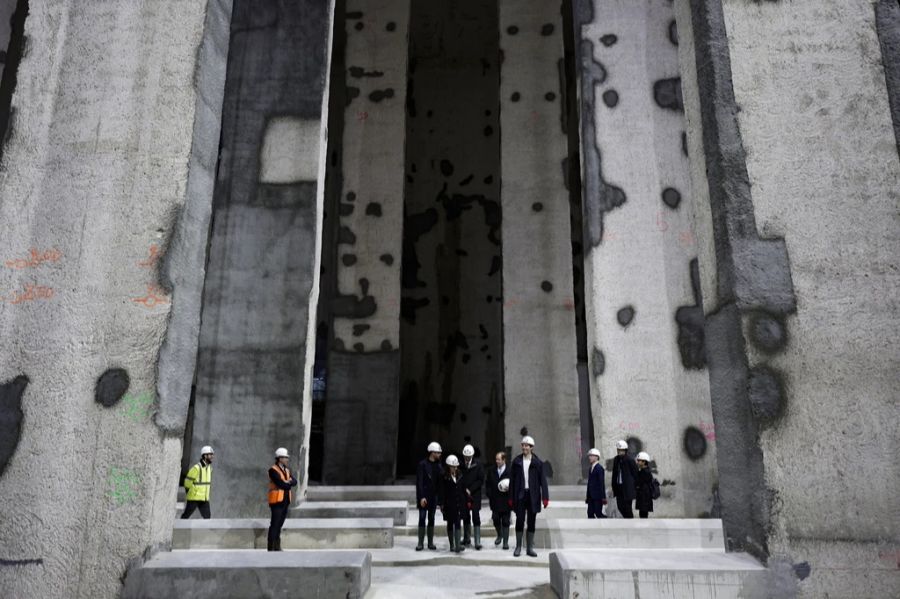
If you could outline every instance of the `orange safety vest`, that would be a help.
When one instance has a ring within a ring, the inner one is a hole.
[[[284,499],[284,490],[276,486],[271,480],[269,480],[268,503],[271,505],[280,504]],[[283,469],[276,464],[271,467],[270,470],[274,470],[285,483],[290,483],[291,478],[290,471],[287,467]],[[293,490],[288,491],[290,504],[293,500]]]

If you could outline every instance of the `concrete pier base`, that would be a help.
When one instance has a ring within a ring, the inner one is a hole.
[[[393,546],[393,520],[388,518],[374,519],[348,518],[318,519],[311,518],[286,519],[281,536],[283,549],[352,549],[389,548]],[[207,520],[175,520],[172,545],[174,549],[266,549],[269,519],[211,519]]]

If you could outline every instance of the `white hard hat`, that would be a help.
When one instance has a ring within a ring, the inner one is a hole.
[[[200,451],[201,455],[212,454],[214,454],[214,449],[210,446],[203,446]]]
[[[624,440],[621,440],[617,441],[616,446],[617,450],[626,449],[627,451],[628,447],[628,443]]]
[[[427,450],[430,453],[434,452],[439,453],[443,452],[442,451],[442,449],[439,443],[435,442],[432,442],[428,445]]]
[[[276,458],[285,457],[289,457],[289,454],[287,449],[282,447],[275,450],[275,456]]]
[[[527,444],[532,446],[532,448],[535,444],[533,437],[527,435],[522,438],[521,443],[522,444]]]
[[[463,456],[470,457],[474,456],[474,450],[473,446],[469,444],[464,447],[462,451]]]
[[[509,488],[509,480],[508,478],[504,478],[499,481],[498,485],[498,489],[500,492],[504,493],[508,492]]]
[[[650,457],[648,453],[642,451],[637,454],[636,460],[639,460],[644,461],[649,463],[650,461]]]
[[[602,457],[601,452],[596,448],[592,448],[588,451],[588,455],[593,455],[598,457]]]
[[[451,454],[446,458],[445,463],[449,466],[459,466],[459,462],[457,457],[456,456]]]

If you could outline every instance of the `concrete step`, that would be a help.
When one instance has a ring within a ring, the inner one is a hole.
[[[434,538],[437,550],[433,551],[426,549],[422,551],[415,551],[416,539],[412,537],[396,537],[394,547],[390,549],[370,549],[373,567],[410,567],[452,565],[485,566],[499,566],[523,568],[537,568],[547,570],[549,562],[549,550],[537,550],[538,558],[526,557],[524,547],[520,557],[513,557],[514,537],[509,551],[493,545],[493,536],[486,544],[483,538],[484,547],[480,551],[470,547],[458,554],[450,552],[448,539],[445,533]]]
[[[603,549],[553,551],[549,555],[551,586],[560,599],[571,599],[593,597],[615,597],[619,599],[684,599],[688,598],[721,599],[764,599],[767,595],[768,574],[764,566],[746,554],[713,553],[701,550],[627,549]]]
[[[306,501],[392,501],[401,500],[409,502],[411,505],[415,504],[415,486],[411,485],[378,486],[356,485],[348,485],[346,486],[312,486],[308,488]],[[553,501],[583,501],[585,494],[585,485],[550,485],[549,490],[550,496]]]
[[[587,508],[583,501],[559,500],[561,501],[551,501],[549,507],[541,511],[537,516],[537,521],[545,521],[551,518],[560,519],[568,519],[583,520],[587,521]],[[492,513],[486,502],[484,502],[480,511],[481,522],[487,527],[491,527],[492,517]],[[406,526],[417,527],[418,523],[418,509],[413,507],[409,509],[406,521]],[[442,522],[442,517],[439,510],[436,514],[436,522]],[[515,521],[515,516],[513,515],[511,520]]]
[[[469,564],[419,566],[415,568],[378,566],[372,568],[372,586],[364,599],[558,599],[550,586],[549,569],[545,566],[538,568],[523,568],[493,563],[489,568],[480,567],[476,570]]]
[[[316,501],[312,502],[306,502],[290,510],[288,518],[390,518],[397,525],[404,525],[407,521],[408,504],[404,501]]]
[[[725,539],[721,520],[717,519],[582,519],[578,520],[549,518],[546,522],[546,530],[549,536],[549,547],[556,549],[598,549],[603,548],[656,549],[694,549],[725,553]]]
[[[389,548],[393,546],[394,532],[392,518],[373,519],[333,518],[324,519],[310,518],[286,519],[281,536],[283,549],[350,549]],[[174,549],[266,549],[269,519],[191,519],[175,521],[172,544]]]
[[[251,597],[317,599],[324,597],[342,597],[360,599],[368,590],[371,580],[371,555],[364,551],[297,551],[271,552],[252,550],[213,551],[190,550],[159,553],[140,567],[127,572],[121,599],[170,599],[176,597],[189,597],[193,599],[244,599]]]

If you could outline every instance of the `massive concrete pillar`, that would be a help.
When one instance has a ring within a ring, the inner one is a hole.
[[[517,454],[523,427],[537,440],[536,453],[549,464],[553,483],[574,483],[581,477],[581,449],[573,284],[570,208],[565,176],[568,141],[565,114],[563,25],[559,5],[538,0],[500,0],[500,27],[503,56],[500,85],[502,178],[503,297],[505,416],[505,440]]]
[[[713,411],[719,440],[719,473],[723,516],[730,543],[754,552],[785,574],[777,591],[805,596],[896,596],[900,590],[897,566],[900,479],[892,462],[898,453],[897,376],[900,366],[892,332],[900,325],[897,217],[900,165],[886,86],[897,80],[883,69],[897,59],[882,53],[878,36],[895,36],[897,11],[885,32],[884,6],[865,0],[823,0],[819,2],[748,3],[735,0],[677,0],[676,6],[685,44],[681,48],[694,187],[707,209],[697,216]]]
[[[170,540],[184,424],[194,365],[210,207],[218,143],[231,2],[223,0],[198,1],[114,2],[82,0],[75,2],[31,2],[25,29],[28,49],[18,67],[11,122],[0,168],[0,328],[4,340],[0,352],[0,548],[0,594],[6,597],[116,597],[127,565]]]
[[[323,466],[323,480],[329,484],[382,484],[394,478],[397,451],[400,367],[400,298],[403,216],[405,113],[409,0],[351,0],[337,4],[344,26],[335,34],[336,56],[332,106],[339,106],[338,120],[332,118],[329,185],[336,197],[329,204],[328,223],[332,245],[323,250],[332,254],[324,260],[332,269],[322,275],[330,278],[330,300],[325,308],[331,315],[331,331],[327,364]],[[365,455],[365,469],[356,467]]]
[[[306,474],[311,408],[310,393],[321,234],[323,161],[323,111],[328,65],[331,12],[329,0],[280,1],[238,0],[235,4],[225,93],[220,161],[216,185],[207,277],[204,292],[191,453],[196,460],[201,445],[212,444],[217,451],[216,482],[211,501],[213,513],[221,517],[264,515],[265,471],[277,446],[287,447],[299,474]]]
[[[616,439],[628,439],[632,450],[649,451],[663,486],[664,499],[658,503],[657,515],[698,517],[713,512],[715,477],[715,437],[710,408],[696,242],[693,223],[693,197],[689,173],[678,63],[678,34],[671,2],[663,0],[576,2],[576,34],[580,39],[583,177],[585,214],[587,335],[592,375],[593,415],[598,444],[606,455],[614,455]]]

